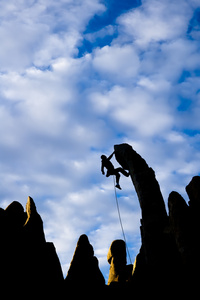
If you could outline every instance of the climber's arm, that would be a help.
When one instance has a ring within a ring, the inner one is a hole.
[[[103,175],[105,174],[104,169],[105,165],[104,167],[104,164],[102,160],[101,171]]]
[[[108,160],[110,160],[114,154],[116,152],[114,151],[108,158]]]

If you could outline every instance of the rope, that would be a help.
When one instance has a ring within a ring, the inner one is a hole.
[[[117,195],[115,184],[114,174],[113,177],[114,186],[115,196],[116,202],[118,213],[120,224],[122,231],[123,236],[127,251],[130,262],[132,264],[131,256],[130,255],[126,240],[126,238],[123,226],[120,212],[118,200]]]

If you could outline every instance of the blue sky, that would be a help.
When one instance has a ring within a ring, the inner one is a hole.
[[[42,216],[47,240],[54,242],[62,264],[64,274],[66,274],[79,236],[84,233],[88,235],[105,277],[108,276],[109,266],[106,260],[108,249],[113,240],[122,237],[114,196],[113,179],[102,176],[100,170],[100,157],[102,153],[107,155],[111,153],[115,144],[128,143],[145,158],[148,164],[154,169],[166,202],[170,192],[175,189],[188,201],[185,188],[193,176],[200,173],[200,87],[200,6],[198,0],[149,0],[144,1],[54,0],[27,1],[13,0],[0,2],[0,37],[2,42],[0,52],[0,116],[1,120],[0,135],[0,192],[1,206],[6,207],[11,201],[19,200],[24,206],[29,195],[35,200],[39,212]],[[133,261],[140,247],[140,210],[137,197],[129,178],[121,178],[122,191],[118,191],[119,205],[131,255]],[[117,162],[113,159],[113,163],[117,166]]]

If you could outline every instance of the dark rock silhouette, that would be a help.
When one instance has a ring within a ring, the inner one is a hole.
[[[188,295],[192,291],[195,295],[198,284],[199,278],[197,275],[200,266],[199,257],[199,240],[198,238],[200,230],[199,212],[200,204],[200,176],[194,176],[191,181],[186,187],[186,191],[188,195],[190,200],[188,206],[182,196],[176,192],[170,193],[168,201],[170,226],[176,242],[177,248],[181,258],[182,273],[187,280],[185,283],[188,290],[187,289]],[[182,279],[182,283],[184,282]]]
[[[139,202],[141,207],[143,223],[152,223],[158,222],[163,227],[166,223],[167,215],[163,198],[160,189],[159,185],[155,177],[155,174],[152,168],[150,168],[145,161],[137,152],[133,150],[131,146],[127,144],[123,144],[114,146],[116,160],[121,164],[123,168],[129,170],[132,181],[138,196]]]
[[[157,181],[153,169],[148,166],[144,159],[127,144],[114,145],[116,159],[121,164],[124,169],[129,170],[133,184],[137,193],[141,209],[142,216],[141,223],[141,239],[142,243],[140,251],[135,260],[132,279],[132,286],[135,287],[135,293],[144,297],[148,295],[159,297],[160,290],[165,290],[165,296],[169,296],[172,292],[174,296],[185,295],[195,289],[194,280],[186,280],[190,272],[197,275],[195,264],[198,258],[197,253],[198,245],[191,242],[191,238],[196,241],[198,240],[192,234],[191,226],[189,224],[193,224],[191,214],[187,205],[180,195],[174,192],[169,195],[169,218],[166,211],[164,201]],[[195,177],[186,189],[190,198],[191,206],[196,207],[196,212],[200,200],[199,196],[200,192],[199,177]],[[194,226],[199,229],[199,222],[196,222]],[[189,267],[185,268],[185,260],[187,260]],[[159,290],[155,288],[155,281],[157,286]],[[197,230],[194,235],[197,237]],[[147,289],[142,289],[144,285]]]
[[[7,299],[12,299],[18,296],[22,299],[27,299],[28,294],[29,295],[34,298],[41,299],[48,296],[57,295],[62,290],[63,282],[63,276],[60,264],[54,245],[45,241],[42,219],[37,212],[35,204],[32,198],[28,197],[25,213],[21,203],[14,201],[5,210],[0,209],[0,223],[1,227],[0,231],[1,235],[1,245],[0,250],[1,258],[0,279],[2,290],[5,294]]]
[[[30,297],[38,299],[46,299],[50,298],[60,299],[73,297],[75,299],[86,297],[92,299],[99,297],[120,299],[127,298],[146,299],[146,297],[163,298],[174,298],[191,297],[198,295],[199,275],[199,253],[198,249],[200,225],[199,217],[200,205],[200,176],[195,176],[187,186],[186,191],[190,200],[188,205],[181,195],[174,191],[170,193],[168,200],[169,215],[167,213],[161,191],[153,169],[149,167],[143,158],[127,144],[114,145],[116,159],[124,170],[128,170],[139,200],[141,211],[141,248],[135,259],[134,266],[126,264],[126,244],[121,240],[112,241],[107,258],[110,265],[110,272],[107,286],[99,268],[98,260],[94,255],[93,248],[85,234],[80,236],[65,281],[54,244],[46,241],[43,226],[43,222],[31,197],[28,197],[25,213],[23,206],[17,201],[12,202],[5,210],[0,207],[0,239],[1,243],[0,252],[0,275],[1,293],[5,295],[6,299],[13,299],[17,297],[21,299],[26,299]]]
[[[37,245],[41,245],[45,243],[46,242],[45,239],[43,228],[43,222],[40,216],[37,212],[35,204],[32,198],[30,197],[29,196],[27,202],[26,207],[27,219],[24,225],[24,234],[26,235],[26,239],[33,247]]]
[[[20,281],[24,279],[23,272],[23,225],[26,219],[26,215],[22,206],[18,201],[13,201],[3,212],[1,209],[1,243],[0,252],[1,256],[0,279],[2,290],[2,294],[4,291],[4,295],[6,295],[7,299],[13,297],[14,289],[16,292],[21,289],[19,287]],[[17,270],[17,276],[13,275],[14,270]]]
[[[58,294],[59,290],[61,291],[63,283],[63,276],[59,260],[54,247],[53,243],[46,242],[43,227],[43,222],[41,218],[36,209],[35,203],[31,197],[28,197],[28,200],[26,206],[27,219],[23,227],[24,241],[24,248],[25,252],[24,257],[29,262],[26,270],[27,282],[27,286],[30,282],[34,282],[37,287],[40,291],[40,295],[47,297],[48,293],[51,296]]]
[[[172,234],[174,235],[178,251],[180,254],[184,263],[185,264],[188,258],[190,250],[191,243],[190,242],[190,232],[189,217],[188,219],[189,213],[189,208],[182,196],[178,193],[173,191],[174,192],[171,192],[168,199],[169,215],[169,220]]]
[[[84,292],[88,294],[91,293],[91,287],[100,292],[102,292],[105,285],[105,280],[99,268],[97,259],[94,255],[94,251],[92,246],[89,242],[87,235],[83,234],[79,238],[70,266],[67,275],[65,279],[65,286],[66,290],[71,290],[76,297],[80,296]]]
[[[165,257],[160,257],[160,253],[164,254],[162,249],[164,245],[162,245],[163,239],[165,239],[164,234],[166,227],[168,223],[167,215],[163,198],[160,189],[159,185],[155,177],[154,171],[149,167],[141,156],[134,151],[131,146],[125,144],[115,146],[115,155],[118,162],[122,164],[124,168],[128,168],[131,176],[132,181],[135,187],[138,197],[141,209],[142,214],[141,227],[141,236],[142,240],[143,252],[145,256],[145,259],[150,268],[154,265],[154,268],[160,268],[160,262]]]

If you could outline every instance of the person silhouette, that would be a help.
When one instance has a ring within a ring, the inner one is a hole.
[[[102,162],[101,163],[101,171],[103,175],[105,175],[104,168],[108,169],[107,170],[106,177],[109,177],[111,175],[115,175],[116,177],[116,186],[118,189],[122,189],[121,188],[119,184],[120,175],[119,172],[123,174],[124,176],[128,177],[129,175],[129,173],[124,170],[124,169],[120,167],[115,169],[111,161],[110,161],[113,156],[115,152],[114,152],[108,157],[105,156],[107,155],[101,155]]]

